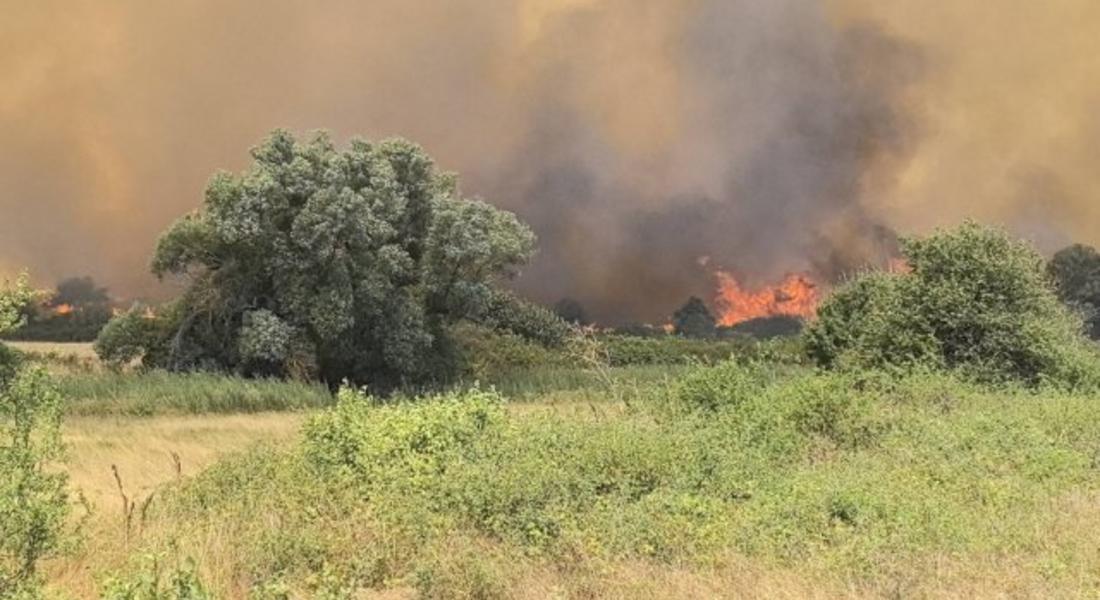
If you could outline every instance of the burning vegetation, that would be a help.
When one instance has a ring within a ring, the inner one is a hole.
[[[821,288],[808,274],[791,274],[778,284],[757,289],[748,289],[731,273],[719,270],[715,275],[718,281],[718,288],[715,303],[718,324],[722,326],[731,326],[756,319],[781,316],[787,316],[808,319],[814,316],[821,297]]]

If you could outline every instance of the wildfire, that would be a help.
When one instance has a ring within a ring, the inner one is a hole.
[[[776,316],[795,316],[809,319],[814,316],[821,297],[818,285],[806,274],[793,274],[777,285],[763,288],[755,291],[746,290],[730,273],[719,271],[715,274],[718,280],[718,293],[715,303],[718,314],[719,325],[728,326],[758,318]]]
[[[70,304],[60,304],[53,308],[55,314],[59,316],[63,316],[71,314],[74,310],[74,307]]]

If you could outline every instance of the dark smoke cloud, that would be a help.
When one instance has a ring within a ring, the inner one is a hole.
[[[217,169],[245,167],[248,148],[274,127],[331,129],[336,137],[401,135],[423,143],[444,167],[461,173],[466,191],[522,214],[542,236],[539,256],[516,285],[543,301],[575,296],[599,319],[662,320],[689,294],[712,294],[712,268],[726,268],[751,283],[769,282],[791,271],[809,271],[826,280],[891,252],[896,228],[924,227],[967,215],[1033,214],[1051,221],[1052,232],[1082,214],[1081,190],[1095,171],[1078,159],[1073,169],[1056,168],[989,133],[1009,130],[1001,120],[974,132],[956,124],[981,121],[965,111],[975,90],[998,89],[997,70],[956,33],[980,18],[1005,31],[1009,12],[962,3],[926,19],[919,0],[877,3],[866,0],[513,0],[334,0],[312,3],[272,0],[149,2],[141,0],[42,0],[31,3],[5,2],[0,37],[0,271],[29,266],[43,285],[69,274],[92,274],[121,294],[163,294],[146,270],[156,233],[200,202],[205,182]],[[992,158],[1011,154],[1016,175],[995,192],[966,186],[970,176],[1001,177]],[[1080,158],[1096,147],[1080,137],[1061,144],[1062,152]],[[1059,195],[1059,210],[1035,209],[1028,192]],[[1019,18],[1043,26],[1041,3],[1030,3]],[[962,205],[941,192],[944,186],[961,189],[972,203]],[[1041,70],[1041,57],[1030,74],[1058,73],[1063,81],[1076,70]],[[1016,115],[984,102],[982,114]],[[1076,14],[1064,22],[1097,23],[1090,15]]]
[[[590,129],[574,126],[558,111],[540,112],[520,169],[505,170],[527,180],[499,197],[526,199],[515,207],[539,228],[544,250],[535,265],[536,277],[520,283],[535,294],[573,292],[601,318],[657,318],[673,309],[691,293],[707,297],[714,288],[711,265],[723,266],[758,284],[792,271],[810,271],[828,280],[867,262],[880,262],[892,249],[893,235],[863,204],[879,173],[904,160],[914,146],[919,128],[905,108],[904,95],[923,72],[924,60],[916,48],[867,23],[836,31],[821,12],[804,2],[705,2],[690,14],[672,50],[683,84],[692,95],[685,99],[677,135],[655,154],[668,180],[654,186],[637,168],[618,176],[628,158],[618,155],[613,145],[592,140]],[[560,108],[567,102],[554,92],[572,87],[556,85],[540,97]],[[587,65],[579,61],[567,67],[584,70]]]

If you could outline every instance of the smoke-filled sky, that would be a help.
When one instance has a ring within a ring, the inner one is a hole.
[[[1071,240],[1100,243],[1100,3],[1093,0],[406,0],[181,0],[169,3],[140,0],[0,0],[0,269],[30,268],[41,285],[72,274],[91,274],[121,295],[157,293],[146,265],[157,234],[176,217],[198,206],[206,181],[218,169],[242,170],[248,163],[247,150],[273,128],[330,129],[337,139],[401,135],[422,143],[446,169],[460,172],[466,192],[520,213],[540,234],[540,253],[517,285],[542,301],[571,295],[605,320],[660,320],[691,294],[712,294],[714,268],[725,268],[754,284],[802,270],[826,279],[888,254],[894,236],[970,217],[1001,223],[1051,249]]]

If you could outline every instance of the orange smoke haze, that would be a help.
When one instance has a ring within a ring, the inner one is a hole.
[[[780,316],[792,316],[811,320],[816,314],[816,310],[821,298],[820,287],[806,274],[794,274],[787,276],[780,284],[747,291],[732,274],[720,271],[715,274],[718,281],[717,296],[714,303],[717,311],[717,320],[719,325],[730,326],[757,318]]]
[[[190,0],[179,2],[136,0],[0,0],[0,273],[29,268],[38,286],[48,287],[64,276],[90,274],[119,296],[168,294],[147,272],[157,233],[201,203],[206,181],[219,169],[240,170],[248,164],[247,150],[273,128],[331,129],[336,139],[401,135],[421,143],[447,169],[460,172],[466,192],[518,213],[540,234],[540,252],[516,286],[540,301],[574,297],[598,320],[656,321],[692,295],[713,297],[713,275],[694,262],[703,254],[737,271],[747,289],[799,272],[825,284],[867,263],[882,264],[894,251],[895,233],[913,233],[968,217],[999,222],[1051,249],[1072,241],[1100,243],[1100,111],[1100,2],[1085,0],[459,0],[436,2],[400,0]]]

